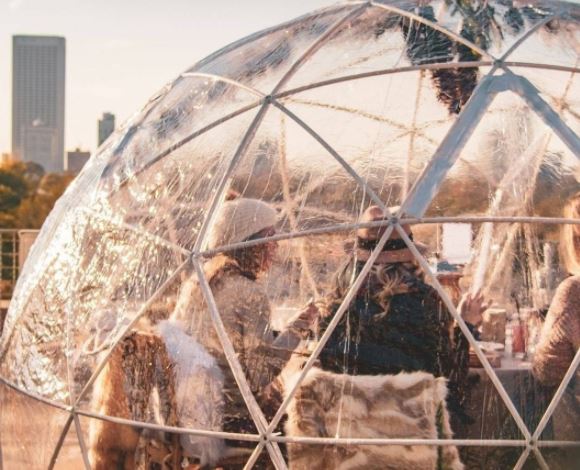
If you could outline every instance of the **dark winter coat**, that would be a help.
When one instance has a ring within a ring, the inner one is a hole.
[[[458,328],[454,328],[452,317],[435,290],[424,281],[422,272],[413,263],[399,263],[388,265],[375,265],[361,287],[332,334],[320,357],[322,368],[333,372],[360,375],[396,374],[400,372],[426,371],[437,377],[443,376],[449,379],[449,397],[448,404],[452,412],[459,411],[468,370],[468,342]],[[325,314],[321,320],[319,335],[323,334],[333,317],[352,282],[362,269],[364,263],[351,260],[337,273],[334,285],[334,290],[329,297]]]

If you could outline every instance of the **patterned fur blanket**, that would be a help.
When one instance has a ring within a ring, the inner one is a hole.
[[[177,426],[177,419],[174,403],[175,394],[172,367],[162,340],[154,335],[134,331],[121,341],[114,349],[109,360],[95,381],[91,403],[91,409],[98,414],[145,422],[149,422],[150,403],[155,395],[156,411],[160,421],[169,426]],[[92,468],[96,470],[148,468],[148,462],[142,462],[142,448],[141,430],[132,426],[120,425],[105,420],[93,419],[90,421],[89,438],[89,458]],[[169,449],[160,456],[162,462],[160,468],[177,468],[180,458],[174,447],[173,452]]]
[[[133,331],[116,346],[107,364],[95,382],[91,405],[93,411],[100,414],[134,420],[187,428],[220,431],[223,418],[223,375],[216,362],[193,338],[183,332],[179,325],[170,321],[161,321],[153,332]],[[112,423],[95,419],[91,421],[89,440],[89,458],[95,470],[149,468],[181,468],[181,457],[189,457],[199,461],[200,467],[211,466],[221,459],[235,453],[227,449],[223,440],[187,434],[168,436],[151,436],[137,428]]]
[[[155,329],[158,335],[162,338],[173,367],[175,386],[175,396],[177,420],[180,427],[216,431],[222,431],[224,398],[223,394],[224,380],[223,375],[215,359],[193,338],[185,333],[179,323],[169,320],[159,322]],[[180,442],[185,456],[199,459],[201,466],[212,465],[219,461],[227,452],[224,440],[186,434],[180,434]]]
[[[353,376],[336,374],[318,369],[312,369],[305,378],[288,410],[288,420],[285,427],[287,436],[373,438],[448,438],[452,435],[445,403],[447,391],[446,380],[423,372],[405,373],[389,376]],[[423,470],[440,469],[459,470],[464,469],[455,446],[440,446],[350,445],[346,446],[289,444],[288,448],[291,470],[319,469],[362,469]],[[285,372],[283,377],[286,391],[297,375]]]

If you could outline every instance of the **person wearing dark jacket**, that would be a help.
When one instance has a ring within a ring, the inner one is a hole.
[[[321,367],[332,372],[354,375],[370,375],[395,374],[402,372],[425,371],[435,376],[448,378],[448,408],[454,416],[462,421],[469,421],[462,409],[462,404],[468,369],[468,343],[435,289],[426,283],[424,274],[413,255],[397,232],[393,232],[359,290],[330,337],[320,356]],[[343,300],[349,288],[360,272],[386,228],[358,229],[356,246],[335,277],[333,290],[324,302],[319,323],[319,335],[323,334]],[[460,306],[460,311],[470,330],[477,335],[476,324],[481,322],[482,298],[478,295],[465,297]],[[385,218],[381,209],[373,205],[364,213],[362,222],[378,221]],[[404,224],[403,228],[412,240],[413,235],[410,226]],[[424,247],[416,242],[417,249],[424,252]]]

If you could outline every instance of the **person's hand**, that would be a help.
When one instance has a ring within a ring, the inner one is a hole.
[[[487,309],[487,305],[481,291],[476,291],[478,292],[464,294],[459,304],[458,310],[460,315],[464,321],[477,327],[483,322],[483,312]]]
[[[270,421],[271,420],[282,403],[284,398],[283,393],[283,385],[277,377],[272,383],[268,384],[258,396],[258,401],[262,410]]]

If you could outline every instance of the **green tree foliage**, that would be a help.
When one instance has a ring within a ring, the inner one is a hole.
[[[36,229],[40,228],[57,200],[75,176],[67,173],[46,173],[40,165],[30,162],[15,162],[0,168],[0,228]]]
[[[9,212],[17,208],[24,197],[28,194],[29,186],[23,173],[15,164],[7,168],[0,168],[0,212],[4,213]]]
[[[35,192],[23,199],[16,212],[16,219],[19,227],[24,228],[37,229],[41,227],[57,200],[64,192],[74,176],[68,173],[59,174],[53,173],[48,173],[41,178]]]
[[[30,162],[14,162],[0,168],[0,229],[39,229],[52,209],[56,201],[64,192],[74,176],[67,173],[46,173],[40,165]],[[9,298],[13,285],[13,281],[18,269],[16,253],[18,249],[17,239],[10,233],[1,233],[0,238],[1,251],[0,264],[0,296]]]

